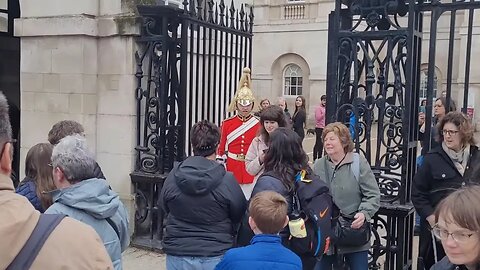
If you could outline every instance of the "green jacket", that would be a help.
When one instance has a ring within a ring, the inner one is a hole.
[[[368,223],[378,210],[380,206],[380,191],[377,182],[369,164],[363,156],[359,154],[359,177],[358,182],[355,178],[354,173],[351,168],[353,160],[353,153],[350,151],[339,165],[335,172],[335,166],[326,155],[314,163],[314,173],[326,182],[329,187],[335,203],[343,214],[352,215],[357,212],[363,212]],[[365,245],[360,247],[337,247],[339,253],[348,253],[368,250],[370,247],[370,242]]]

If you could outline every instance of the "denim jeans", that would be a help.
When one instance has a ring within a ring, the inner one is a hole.
[[[358,252],[343,254],[346,264],[350,270],[368,270],[368,251],[362,251]],[[335,254],[330,256],[324,256],[315,266],[315,270],[332,270],[344,269],[338,266],[338,258]]]
[[[175,256],[167,255],[166,260],[166,269],[169,270],[214,270],[217,264],[222,260],[223,256],[209,257],[197,257],[179,256]]]

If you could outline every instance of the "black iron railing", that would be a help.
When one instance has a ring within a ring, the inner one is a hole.
[[[229,7],[223,2],[185,0],[181,7],[163,6],[137,6],[138,10],[143,19],[141,36],[137,41],[139,49],[135,55],[137,68],[136,72],[137,84],[135,95],[137,102],[136,135],[136,159],[135,168],[130,177],[135,189],[135,228],[132,244],[161,250],[161,241],[163,233],[163,215],[157,204],[158,199],[163,183],[176,162],[184,159],[191,151],[189,143],[189,131],[191,126],[200,120],[207,119],[219,125],[227,115],[226,108],[236,89],[236,84],[244,66],[251,67],[253,14],[251,9],[246,11],[243,5],[237,11],[232,2]]]
[[[446,83],[447,103],[450,103],[452,91],[452,71],[455,54],[454,45],[459,46],[455,38],[456,30],[455,23],[457,10],[463,10],[468,13],[466,54],[464,85],[458,85],[463,88],[463,96],[468,97],[471,44],[473,22],[472,17],[475,10],[480,7],[480,1],[454,1],[449,3],[399,0],[367,1],[336,1],[336,6],[329,19],[329,39],[327,81],[327,117],[329,122],[336,121],[344,122],[354,130],[356,150],[361,153],[369,160],[382,193],[382,204],[380,210],[373,220],[374,237],[370,263],[370,269],[381,269],[379,257],[384,257],[383,269],[413,269],[413,232],[414,210],[410,199],[412,180],[416,170],[416,163],[419,127],[418,119],[420,92],[420,79],[423,25],[425,20],[424,12],[429,12],[430,34],[428,44],[428,67],[426,115],[432,115],[432,108],[435,61],[440,59],[435,50],[437,37],[436,30],[440,16],[451,16],[449,47],[448,52],[442,52],[442,58],[448,57],[448,62]],[[432,117],[427,117],[425,136],[430,137]],[[463,102],[464,111],[467,105],[467,98]],[[431,146],[427,142],[426,149]]]

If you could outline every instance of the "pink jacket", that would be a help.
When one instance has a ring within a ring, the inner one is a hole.
[[[325,118],[326,110],[324,106],[319,105],[316,109],[315,111],[316,127],[317,128],[322,128],[322,130],[325,126]]]

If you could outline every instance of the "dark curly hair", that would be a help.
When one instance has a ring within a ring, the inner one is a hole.
[[[283,110],[282,108],[276,105],[271,105],[260,112],[260,119],[261,127],[259,130],[259,134],[262,138],[266,145],[269,141],[269,135],[264,126],[264,122],[267,121],[273,121],[277,122],[279,127],[286,127],[287,125]]]
[[[220,131],[218,127],[214,124],[207,120],[203,120],[196,123],[192,128],[190,132],[190,140],[193,150],[194,156],[201,156],[206,157],[211,155],[216,152],[220,139]]]
[[[265,172],[272,172],[274,176],[282,182],[289,191],[292,191],[294,186],[294,178],[297,173],[302,170],[306,170],[308,174],[312,173],[311,169],[308,164],[308,157],[304,150],[303,150],[301,138],[291,129],[283,127],[279,127],[270,134],[270,138],[269,147],[265,155],[264,163],[265,167]]]
[[[471,145],[475,145],[476,143],[474,139],[474,129],[470,121],[463,113],[454,111],[447,113],[437,125],[438,134],[437,141],[442,142],[444,138],[442,131],[446,123],[450,123],[454,124],[459,130],[459,134],[461,137],[461,141],[464,145],[467,143]]]

